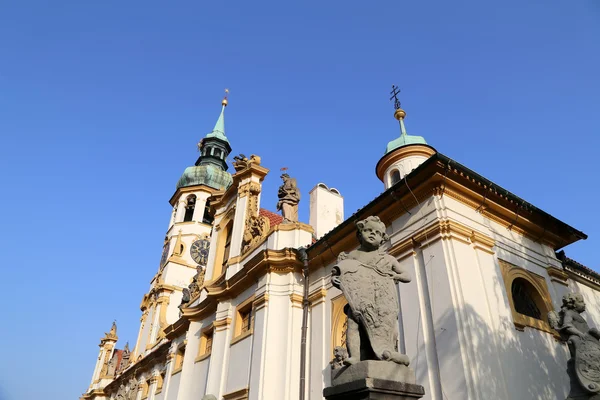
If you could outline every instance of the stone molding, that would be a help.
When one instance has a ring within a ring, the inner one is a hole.
[[[223,395],[223,400],[247,400],[249,395],[249,388],[243,388]]]

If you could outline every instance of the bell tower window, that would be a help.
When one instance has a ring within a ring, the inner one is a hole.
[[[398,170],[394,170],[391,172],[390,179],[391,186],[396,184],[396,183],[400,181],[400,174]]]
[[[207,200],[205,206],[202,222],[203,223],[207,224],[212,225],[214,221],[214,216],[210,208],[210,204],[209,200]]]
[[[196,196],[194,195],[190,195],[187,200],[187,204],[185,210],[184,218],[184,222],[187,222],[192,221],[193,216],[196,202]]]

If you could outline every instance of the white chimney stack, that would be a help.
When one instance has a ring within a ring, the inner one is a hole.
[[[324,183],[319,183],[309,192],[310,200],[309,223],[314,228],[316,239],[320,238],[344,221],[343,198],[337,189],[333,188],[328,188]]]

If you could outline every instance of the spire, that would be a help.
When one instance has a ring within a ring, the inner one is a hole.
[[[214,127],[212,132],[207,135],[206,138],[217,138],[229,142],[225,135],[224,118],[224,111],[228,104],[228,96],[229,90],[225,88],[225,95],[222,101],[222,109],[218,119]]]
[[[423,137],[419,136],[408,135],[405,127],[404,120],[406,116],[406,112],[401,108],[401,104],[398,98],[400,91],[396,85],[392,85],[392,91],[390,100],[394,100],[394,117],[399,123],[401,132],[400,137],[388,143],[385,154],[387,154],[392,151],[400,147],[413,144],[427,144]]]

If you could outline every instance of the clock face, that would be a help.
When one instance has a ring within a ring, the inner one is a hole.
[[[163,250],[160,263],[160,268],[162,268],[166,263],[168,258],[170,245],[170,242],[167,242],[163,249]]]
[[[206,266],[208,259],[209,250],[210,244],[209,240],[201,239],[193,242],[190,248],[190,253],[193,260],[197,263],[202,266]]]

